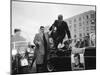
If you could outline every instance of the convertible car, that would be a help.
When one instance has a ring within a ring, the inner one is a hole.
[[[65,50],[67,49],[63,50],[65,49],[51,50],[49,50],[48,59],[47,64],[47,68],[48,72],[52,72],[57,71],[55,72],[60,71],[65,71],[80,70],[85,70],[96,69],[96,47],[87,47],[85,48],[80,48]],[[75,60],[77,64],[77,61],[74,57],[75,54],[79,54],[80,59],[79,60],[80,64],[81,62],[81,68],[80,65],[78,66],[73,65],[75,64]]]

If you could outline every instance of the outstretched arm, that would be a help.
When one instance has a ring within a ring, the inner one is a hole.
[[[56,26],[57,20],[55,20],[55,21],[49,29],[50,31],[54,29]]]

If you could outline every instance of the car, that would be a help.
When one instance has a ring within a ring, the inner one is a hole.
[[[47,68],[48,72],[66,71],[81,70],[85,70],[96,69],[96,47],[86,47],[82,48],[76,48],[76,51],[71,49],[72,50],[68,50],[64,49],[66,50],[62,49],[54,50],[49,50],[48,58],[46,59],[48,59],[47,62]],[[81,67],[78,67],[78,68],[73,65],[75,62],[72,61],[75,60],[74,57],[75,53],[76,55],[78,53],[80,57],[80,60],[79,60],[81,64]]]

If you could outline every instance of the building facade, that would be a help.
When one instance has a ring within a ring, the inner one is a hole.
[[[94,10],[90,10],[90,11],[85,12],[74,16],[64,20],[67,22],[67,23],[69,27],[71,34],[72,39],[75,39],[82,38],[91,34],[92,33],[94,33],[95,35],[96,31],[96,12]]]

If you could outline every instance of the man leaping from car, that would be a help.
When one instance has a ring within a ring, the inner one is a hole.
[[[63,17],[64,16],[60,15],[58,16],[58,20],[55,20],[55,21],[52,26],[51,26],[49,30],[51,31],[51,37],[53,38],[54,42],[54,47],[57,49],[59,43],[63,44],[62,43],[64,38],[67,32],[68,39],[72,38],[71,37],[71,35],[67,24],[64,20],[63,22]]]

